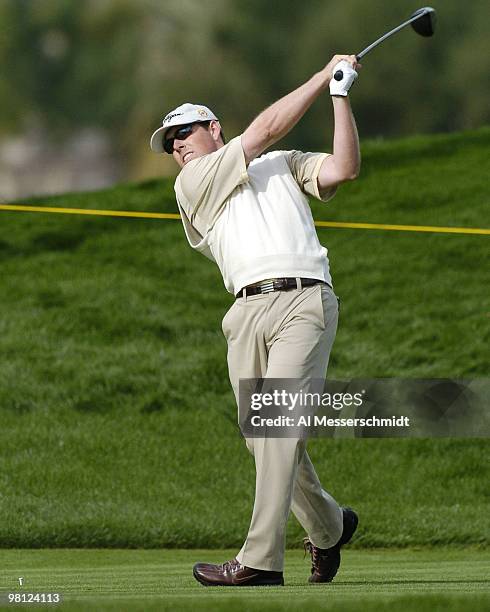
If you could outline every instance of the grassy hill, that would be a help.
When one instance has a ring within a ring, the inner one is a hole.
[[[239,547],[247,529],[253,502],[254,467],[236,428],[236,409],[227,376],[225,343],[219,324],[234,298],[226,293],[217,268],[188,247],[180,221],[1,212],[0,220],[0,546]],[[329,371],[330,378],[371,377],[483,377],[489,374],[489,238],[483,236],[319,229],[320,241],[328,247],[336,293],[343,298],[340,323]],[[388,546],[483,543],[490,526],[486,488],[488,481],[488,444],[483,440],[315,440],[309,447],[323,485],[341,502],[361,512],[358,546]],[[316,220],[478,227],[489,227],[489,128],[475,132],[364,144],[361,179],[343,187],[330,203],[311,202]],[[99,192],[31,199],[30,204],[99,209],[176,212],[171,181],[155,180]],[[294,547],[302,535],[296,522],[291,519],[288,543]]]

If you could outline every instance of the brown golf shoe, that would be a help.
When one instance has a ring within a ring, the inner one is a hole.
[[[280,586],[284,585],[283,572],[268,571],[250,568],[242,565],[235,559],[219,565],[204,563],[195,563],[193,570],[193,574],[197,581],[206,586]]]
[[[335,576],[339,568],[341,559],[340,550],[341,546],[348,543],[352,537],[358,525],[358,516],[351,508],[342,508],[343,516],[343,530],[342,535],[338,543],[332,547],[327,549],[322,549],[314,546],[307,537],[303,540],[305,551],[310,553],[312,562],[311,574],[309,578],[309,583],[320,583],[331,582]]]

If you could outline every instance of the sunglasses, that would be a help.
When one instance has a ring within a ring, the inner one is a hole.
[[[185,140],[193,131],[194,126],[197,124],[205,124],[210,122],[194,122],[194,123],[183,126],[178,129],[171,138],[165,138],[163,142],[163,148],[165,152],[169,154],[173,154],[174,148],[174,140]]]

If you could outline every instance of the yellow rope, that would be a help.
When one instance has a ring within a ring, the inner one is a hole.
[[[384,224],[339,222],[321,221],[316,221],[315,226],[320,227],[342,228],[353,229],[364,229],[398,231],[443,233],[462,234],[490,235],[490,229],[479,228],[445,227]],[[74,214],[96,216],[123,217],[143,218],[166,219],[180,219],[179,214],[173,213],[164,213],[121,211],[89,209],[65,208],[59,208],[39,206],[17,205],[8,205],[0,204],[0,210],[11,211],[55,213]]]

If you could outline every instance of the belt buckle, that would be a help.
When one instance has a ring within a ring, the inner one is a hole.
[[[275,290],[274,287],[274,281],[272,278],[271,280],[264,282],[259,285],[260,291],[261,294],[273,292]]]

